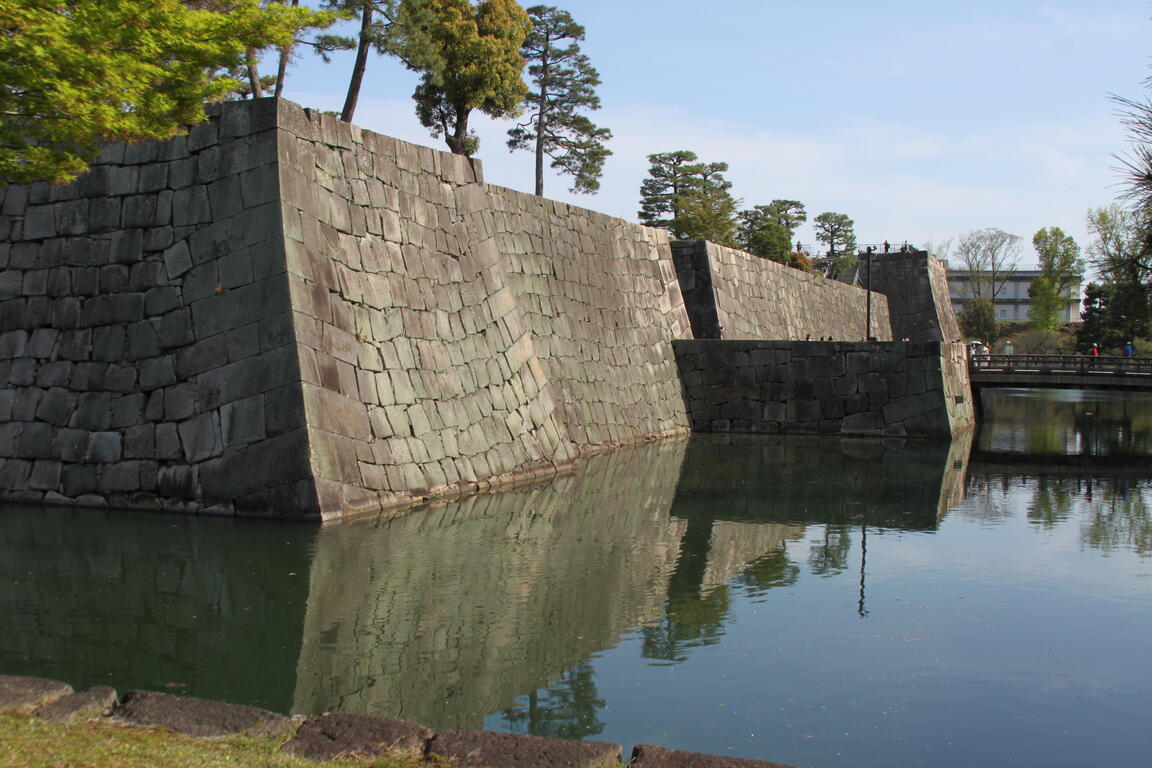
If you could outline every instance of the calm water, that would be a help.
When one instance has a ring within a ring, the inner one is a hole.
[[[987,398],[984,429],[971,440],[948,445],[791,438],[706,439],[618,451],[548,485],[433,507],[394,521],[362,519],[321,528],[261,522],[3,507],[0,516],[0,672],[179,692],[304,713],[338,710],[403,717],[437,728],[466,727],[664,746],[784,762],[799,766],[1146,766],[1152,749],[1152,463],[1152,397],[1006,390]]]

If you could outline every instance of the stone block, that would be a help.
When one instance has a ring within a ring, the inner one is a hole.
[[[213,737],[241,733],[258,727],[287,722],[287,718],[259,708],[154,692],[134,690],[126,694],[121,704],[114,712],[114,720],[143,727],[162,726],[178,732],[201,737]]]
[[[602,766],[620,762],[621,750],[619,745],[604,742],[564,740],[512,734],[474,731],[451,730],[436,734],[429,745],[427,753],[441,757],[459,768],[485,766],[489,768],[539,768],[543,766],[567,766],[572,768]]]
[[[48,704],[38,707],[33,713],[38,719],[55,723],[67,723],[107,716],[111,713],[117,702],[117,694],[114,688],[107,686],[93,686],[66,695]]]
[[[52,703],[73,692],[72,687],[62,682],[35,677],[0,675],[0,711],[13,710],[29,711]]]
[[[261,440],[266,436],[264,395],[255,396],[221,406],[220,411],[221,430],[225,448],[231,448]]]
[[[417,724],[395,719],[343,713],[333,713],[318,717],[310,717],[302,724],[293,737],[281,747],[282,752],[312,760],[330,760],[353,756],[385,756],[402,754],[415,758],[423,757],[426,744],[433,734],[430,730]]]
[[[208,412],[182,422],[178,427],[182,447],[184,456],[188,461],[199,462],[218,456],[223,452],[223,445],[218,416],[215,412]]]
[[[104,464],[118,462],[122,456],[122,435],[117,432],[96,432],[92,434],[84,461],[95,464]]]

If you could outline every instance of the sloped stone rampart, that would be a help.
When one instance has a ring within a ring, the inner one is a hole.
[[[974,423],[974,410],[965,372],[963,345],[934,342],[878,343],[689,340],[674,343],[694,432],[837,434],[875,436],[911,436],[947,438],[970,429]]]
[[[912,251],[908,253],[874,254],[871,259],[872,267],[871,283],[873,290],[889,297],[892,338],[897,340],[958,342],[962,340],[956,316],[952,309],[945,264],[924,251]]]
[[[325,519],[540,478],[612,446],[685,433],[690,425],[671,343],[693,336],[681,284],[696,308],[711,304],[721,338],[857,337],[867,293],[707,243],[669,245],[666,233],[554,201],[484,184],[478,162],[374,134],[281,99],[221,104],[208,121],[169,141],[107,147],[90,172],[68,186],[9,186],[0,195],[0,497],[35,502]],[[873,332],[886,339],[887,310],[881,295],[873,294]]]
[[[276,148],[276,111],[263,104],[229,106],[206,123],[166,142],[108,145],[90,171],[71,185],[10,186],[0,192],[0,487],[6,497],[26,500],[219,513],[313,514],[310,472],[282,240]]]
[[[664,234],[586,210],[475,182],[474,168],[463,158],[395,141],[281,101],[280,163],[288,272],[309,440],[321,516],[403,503],[553,473],[590,452],[610,446],[688,431],[670,341],[690,333]]]
[[[867,291],[714,243],[700,240],[672,242],[671,247],[695,339],[758,339],[797,340],[831,337],[837,340],[864,341],[869,299]],[[880,341],[892,340],[888,297],[873,290],[871,297],[871,336]]]

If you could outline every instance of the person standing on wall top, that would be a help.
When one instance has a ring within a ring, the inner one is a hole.
[[[886,239],[883,243],[883,252],[887,254],[890,250],[890,244]]]

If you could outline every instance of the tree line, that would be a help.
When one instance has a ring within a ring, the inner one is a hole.
[[[524,9],[514,0],[327,0],[317,9],[301,7],[298,0],[0,0],[0,184],[42,180],[64,184],[85,171],[103,141],[165,139],[204,119],[205,105],[224,99],[283,95],[291,61],[308,50],[329,62],[336,51],[355,51],[340,119],[352,121],[372,54],[390,56],[421,76],[413,96],[417,118],[454,153],[471,156],[480,142],[469,121],[477,112],[496,118],[523,118],[508,131],[507,147],[535,153],[535,193],[543,195],[545,161],[557,172],[571,176],[574,192],[596,192],[612,132],[593,123],[585,113],[599,108],[599,75],[579,48],[586,32],[565,10],[540,4]],[[338,22],[354,22],[355,33],[344,35],[329,32]],[[261,75],[263,61],[275,61],[275,75]]]
[[[808,219],[805,205],[798,200],[780,199],[741,210],[742,201],[731,195],[732,184],[724,176],[730,166],[723,162],[702,162],[693,151],[678,150],[648,155],[650,168],[641,185],[639,220],[646,225],[667,229],[675,239],[703,239],[744,250],[760,257],[809,271],[816,271],[817,267],[795,242],[796,229]],[[822,271],[833,277],[856,259],[856,239],[853,220],[843,213],[823,212],[813,219],[816,237],[826,248]]]

